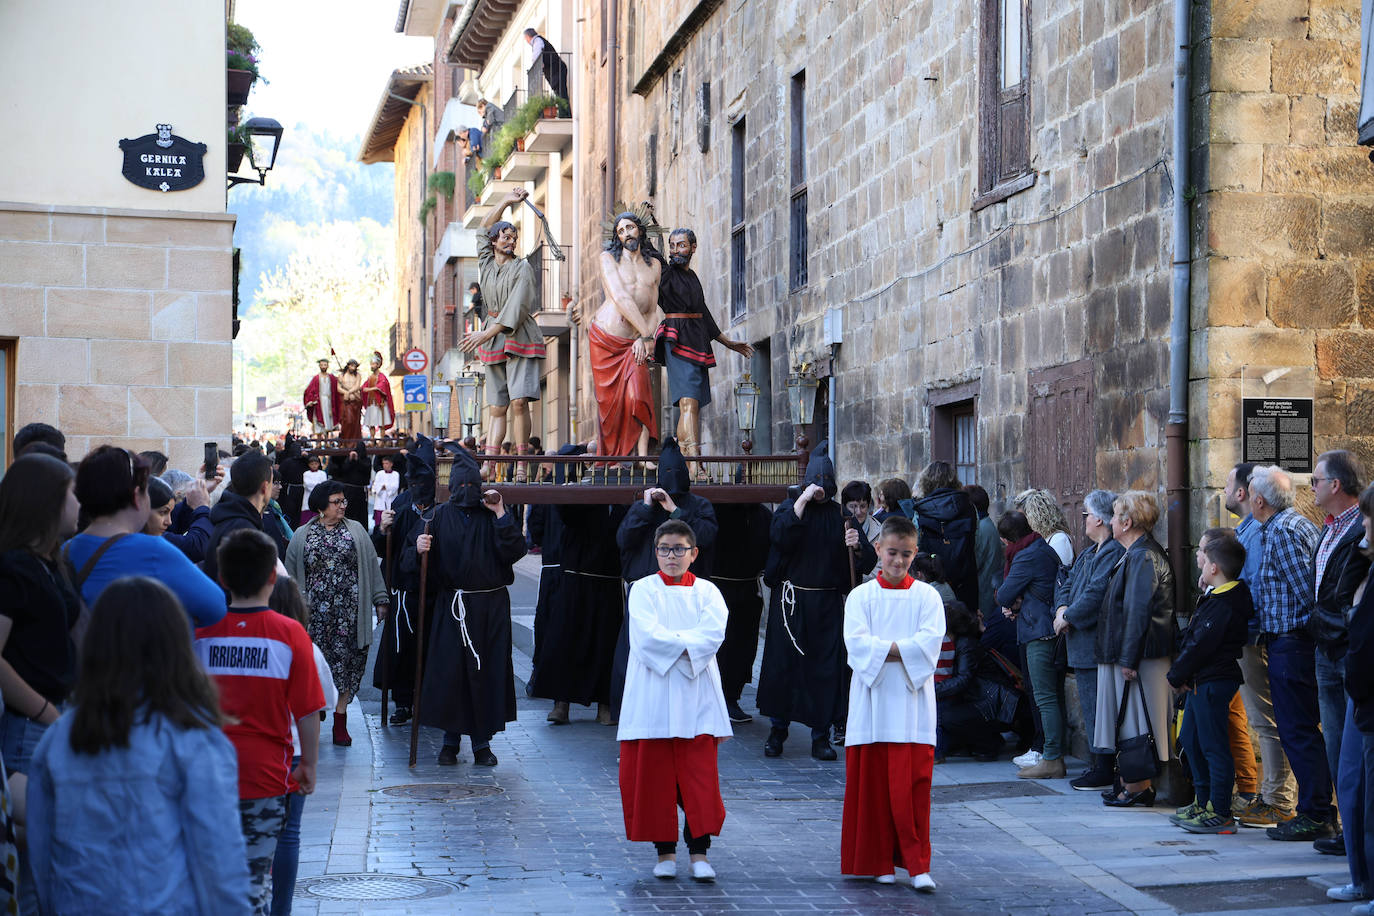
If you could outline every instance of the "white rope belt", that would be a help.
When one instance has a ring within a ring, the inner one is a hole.
[[[453,618],[459,625],[461,637],[464,645],[471,653],[476,663],[477,670],[481,671],[481,659],[469,635],[466,625],[466,608],[462,599],[464,594],[482,594],[503,591],[506,587],[500,587],[483,590],[456,590],[451,603],[450,611]]]
[[[834,588],[819,588],[796,586],[791,582],[785,580],[782,584],[780,603],[784,627],[793,646],[800,655],[805,656],[805,652],[800,648],[790,627],[789,619],[795,610],[795,590],[814,592],[834,591]]]
[[[407,630],[413,633],[414,629],[409,617],[406,598],[406,593],[403,591],[396,591],[400,613],[404,619]],[[396,642],[396,650],[399,655],[401,649],[401,636],[400,631],[401,621],[399,618],[396,622],[395,632]]]

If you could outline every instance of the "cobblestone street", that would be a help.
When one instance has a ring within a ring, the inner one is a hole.
[[[1018,782],[1012,763],[951,762],[936,768],[932,821],[934,897],[918,897],[907,886],[884,887],[838,875],[843,763],[815,762],[795,734],[782,758],[768,761],[761,753],[767,726],[761,719],[736,728],[736,739],[721,745],[720,769],[728,819],[710,855],[720,877],[714,886],[652,878],[653,849],[625,841],[617,786],[614,729],[596,725],[593,711],[574,707],[572,725],[554,728],[543,721],[550,704],[524,697],[538,557],[523,560],[513,592],[519,720],[492,742],[501,764],[493,770],[474,768],[465,743],[458,767],[438,767],[439,733],[422,729],[418,766],[407,769],[409,728],[382,727],[376,695],[360,701],[367,727],[355,726],[353,748],[322,747],[319,789],[306,804],[295,912],[304,914],[401,913],[595,914],[600,913],[998,913],[1035,914],[1287,912],[1348,913],[1349,904],[1326,904],[1323,887],[1347,881],[1343,859],[1319,856],[1308,845],[1275,843],[1254,829],[1232,836],[1189,836],[1167,824],[1168,808],[1107,810],[1093,793],[1072,792],[1065,781]],[[752,688],[742,704],[752,712]]]

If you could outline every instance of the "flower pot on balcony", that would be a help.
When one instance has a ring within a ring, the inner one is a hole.
[[[226,168],[228,174],[233,174],[238,171],[246,151],[246,144],[232,142],[227,144],[226,153]]]
[[[572,301],[572,296],[565,294],[560,299],[562,310],[567,311]]]
[[[552,105],[544,107],[542,114],[543,118],[550,119],[558,118],[558,110],[556,105]]]
[[[227,69],[227,104],[231,106],[242,105],[246,103],[256,77],[250,70]]]
[[[493,180],[501,180],[502,170],[501,166],[496,166],[493,170]]]
[[[525,152],[525,138],[521,137],[516,139],[515,144],[515,148],[517,152]]]

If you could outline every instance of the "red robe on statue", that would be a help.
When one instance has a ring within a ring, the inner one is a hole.
[[[624,338],[608,333],[593,322],[589,327],[589,341],[599,420],[599,451],[600,455],[621,456],[634,454],[642,426],[654,434],[656,423],[651,384],[647,365],[636,364],[633,353],[634,338]]]
[[[327,419],[320,410],[321,392],[320,394],[320,374],[313,376],[304,391],[303,401],[307,418],[310,422],[331,428],[339,425],[341,412],[341,398],[336,377],[331,373],[323,377],[328,379],[329,391],[327,395],[331,411]]]
[[[396,416],[388,377],[379,371],[371,374],[364,382],[361,390],[363,410],[363,425],[381,425],[383,429],[389,429],[394,425]],[[384,422],[380,424],[368,424],[368,407],[385,407],[383,415]]]

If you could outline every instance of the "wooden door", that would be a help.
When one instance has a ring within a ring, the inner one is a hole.
[[[1029,448],[1029,486],[1042,488],[1054,494],[1063,510],[1077,549],[1084,547],[1082,518],[1083,498],[1094,488],[1096,440],[1093,412],[1092,362],[1085,360],[1062,366],[1032,371],[1029,376],[1029,410],[1027,426],[1027,441]]]

